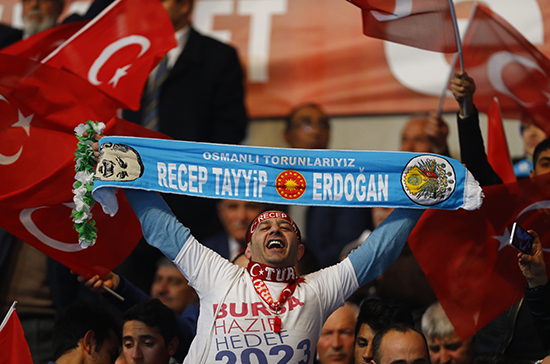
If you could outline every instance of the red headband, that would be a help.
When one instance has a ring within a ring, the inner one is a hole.
[[[299,230],[297,226],[293,220],[285,213],[281,211],[268,211],[260,214],[255,219],[251,224],[246,236],[246,242],[249,243],[252,235],[255,231],[258,226],[262,221],[273,218],[277,218],[282,219],[290,223],[293,228],[299,243],[301,240],[301,235]]]

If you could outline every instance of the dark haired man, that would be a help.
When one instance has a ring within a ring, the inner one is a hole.
[[[337,263],[341,252],[344,246],[360,236],[363,231],[367,229],[372,230],[371,209],[322,206],[301,206],[291,205],[288,210],[289,214],[304,228],[304,243],[316,258],[321,268],[327,267]],[[290,147],[302,149],[327,149],[330,137],[330,119],[320,105],[313,103],[303,103],[295,106],[285,119],[285,130],[283,136]]]
[[[324,322],[358,287],[380,275],[399,254],[410,231],[422,213],[415,210],[395,210],[369,237],[367,242],[353,252],[342,262],[329,268],[301,277],[297,276],[295,268],[304,251],[298,228],[287,214],[279,211],[269,211],[259,215],[252,224],[247,237],[246,257],[251,261],[247,270],[237,267],[202,245],[191,236],[189,230],[178,223],[156,194],[127,189],[126,194],[141,222],[147,241],[159,248],[179,266],[201,298],[201,312],[196,336],[185,363],[209,363],[226,358],[246,362],[252,355],[268,363],[280,359],[280,351],[295,361],[312,362],[314,349]]]
[[[157,299],[153,299],[139,303],[134,306],[123,314],[122,353],[126,364],[142,363],[147,364],[168,364],[171,358],[176,352],[179,342],[177,335],[176,321],[174,312]]]
[[[530,173],[530,177],[532,177],[550,172],[550,137],[540,142],[536,147],[533,154],[533,168]]]
[[[191,235],[190,230],[180,223],[157,193],[127,189],[125,194],[141,224],[144,236],[148,243],[158,248],[177,265],[200,297],[201,307],[196,337],[184,362],[201,364],[225,360],[229,362],[250,362],[252,357],[260,362],[270,363],[279,362],[282,357],[293,362],[312,363],[314,349],[325,321],[357,289],[380,275],[397,258],[409,234],[424,211],[413,209],[396,209],[372,232],[364,243],[341,262],[328,268],[299,277],[295,267],[304,253],[300,232],[293,220],[283,211],[269,211],[261,213],[252,223],[247,234],[245,255],[251,261],[246,269],[236,266],[201,244]],[[95,142],[92,146],[95,156],[99,156],[99,144]]]
[[[66,309],[56,321],[54,329],[54,345],[56,364],[85,364],[89,363],[100,364],[114,364],[119,354],[120,342],[118,338],[120,330],[111,315],[82,302],[77,302]]]
[[[386,301],[372,298],[366,300],[361,304],[356,326],[355,331],[355,364],[369,364],[373,358],[373,337],[380,331],[393,324],[400,323],[414,326],[414,320],[411,312],[405,305],[395,301]]]

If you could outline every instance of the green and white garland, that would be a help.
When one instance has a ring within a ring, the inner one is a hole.
[[[75,153],[75,181],[73,188],[75,208],[72,212],[74,225],[74,229],[79,233],[79,243],[83,249],[95,244],[97,236],[97,229],[95,226],[95,222],[92,218],[91,210],[95,202],[92,193],[93,183],[95,175],[96,160],[92,149],[92,145],[95,141],[94,134],[101,134],[105,127],[104,123],[88,120],[85,124],[81,124],[74,129],[78,141]],[[89,132],[88,136],[83,136],[83,132]]]

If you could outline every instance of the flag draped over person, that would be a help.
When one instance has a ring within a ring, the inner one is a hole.
[[[513,222],[517,221],[522,227],[535,230],[539,235],[546,255],[550,250],[550,217],[548,213],[550,206],[550,175],[547,174],[509,184],[484,187],[484,204],[478,211],[426,211],[408,239],[410,247],[422,268],[443,308],[461,339],[465,340],[509,308],[523,297],[523,291],[526,281],[518,267],[516,250],[507,244]],[[550,257],[546,257],[546,262],[550,262]]]
[[[122,103],[123,107],[135,110],[139,109],[141,94],[150,72],[163,57],[167,51],[177,46],[173,25],[161,2],[146,0],[117,0],[45,58],[41,61],[51,66],[65,69],[85,79],[102,91]]]
[[[499,98],[500,105],[503,117],[507,118],[522,119],[524,115],[530,115],[537,126],[550,134],[550,124],[547,119],[550,112],[550,60],[545,56],[521,34],[501,17],[488,8],[482,5],[477,5],[470,24],[463,40],[464,66],[470,76],[476,80],[476,105],[481,112],[487,112],[495,95]]]
[[[116,113],[116,103],[88,82],[70,73],[30,60],[0,53],[0,114],[4,116],[0,120],[0,171],[2,178],[0,185],[0,227],[28,243],[82,275],[105,274],[123,261],[141,237],[139,223],[125,202],[120,205],[127,212],[118,219],[112,219],[100,212],[94,216],[99,227],[105,232],[93,247],[82,251],[78,243],[78,234],[72,228],[71,210],[73,197],[72,188],[75,174],[73,156],[76,144],[74,129],[77,125],[91,119],[107,122],[107,132],[123,135],[163,137],[161,135],[113,117]]]
[[[24,333],[22,326],[15,310],[16,301],[12,306],[8,311],[0,327],[0,364],[33,364],[32,357]]]
[[[489,162],[504,183],[511,183],[516,181],[516,179],[512,165],[508,146],[501,116],[499,103],[496,97],[489,108],[487,115],[488,119],[487,157]]]
[[[362,9],[363,27],[364,34],[368,36],[402,44],[427,50],[448,53],[457,52],[456,38],[450,6],[448,0],[396,0],[392,1],[384,0],[347,0]]]

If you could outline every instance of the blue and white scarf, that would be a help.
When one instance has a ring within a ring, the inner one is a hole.
[[[128,137],[105,137],[100,140],[101,150],[93,191],[94,197],[111,214],[116,211],[116,198],[109,187],[138,189],[211,198],[231,199],[280,204],[358,207],[392,207],[454,209],[462,208],[469,210],[480,208],[482,200],[482,191],[477,182],[466,168],[456,160],[438,155],[401,152],[318,150],[253,147]]]

